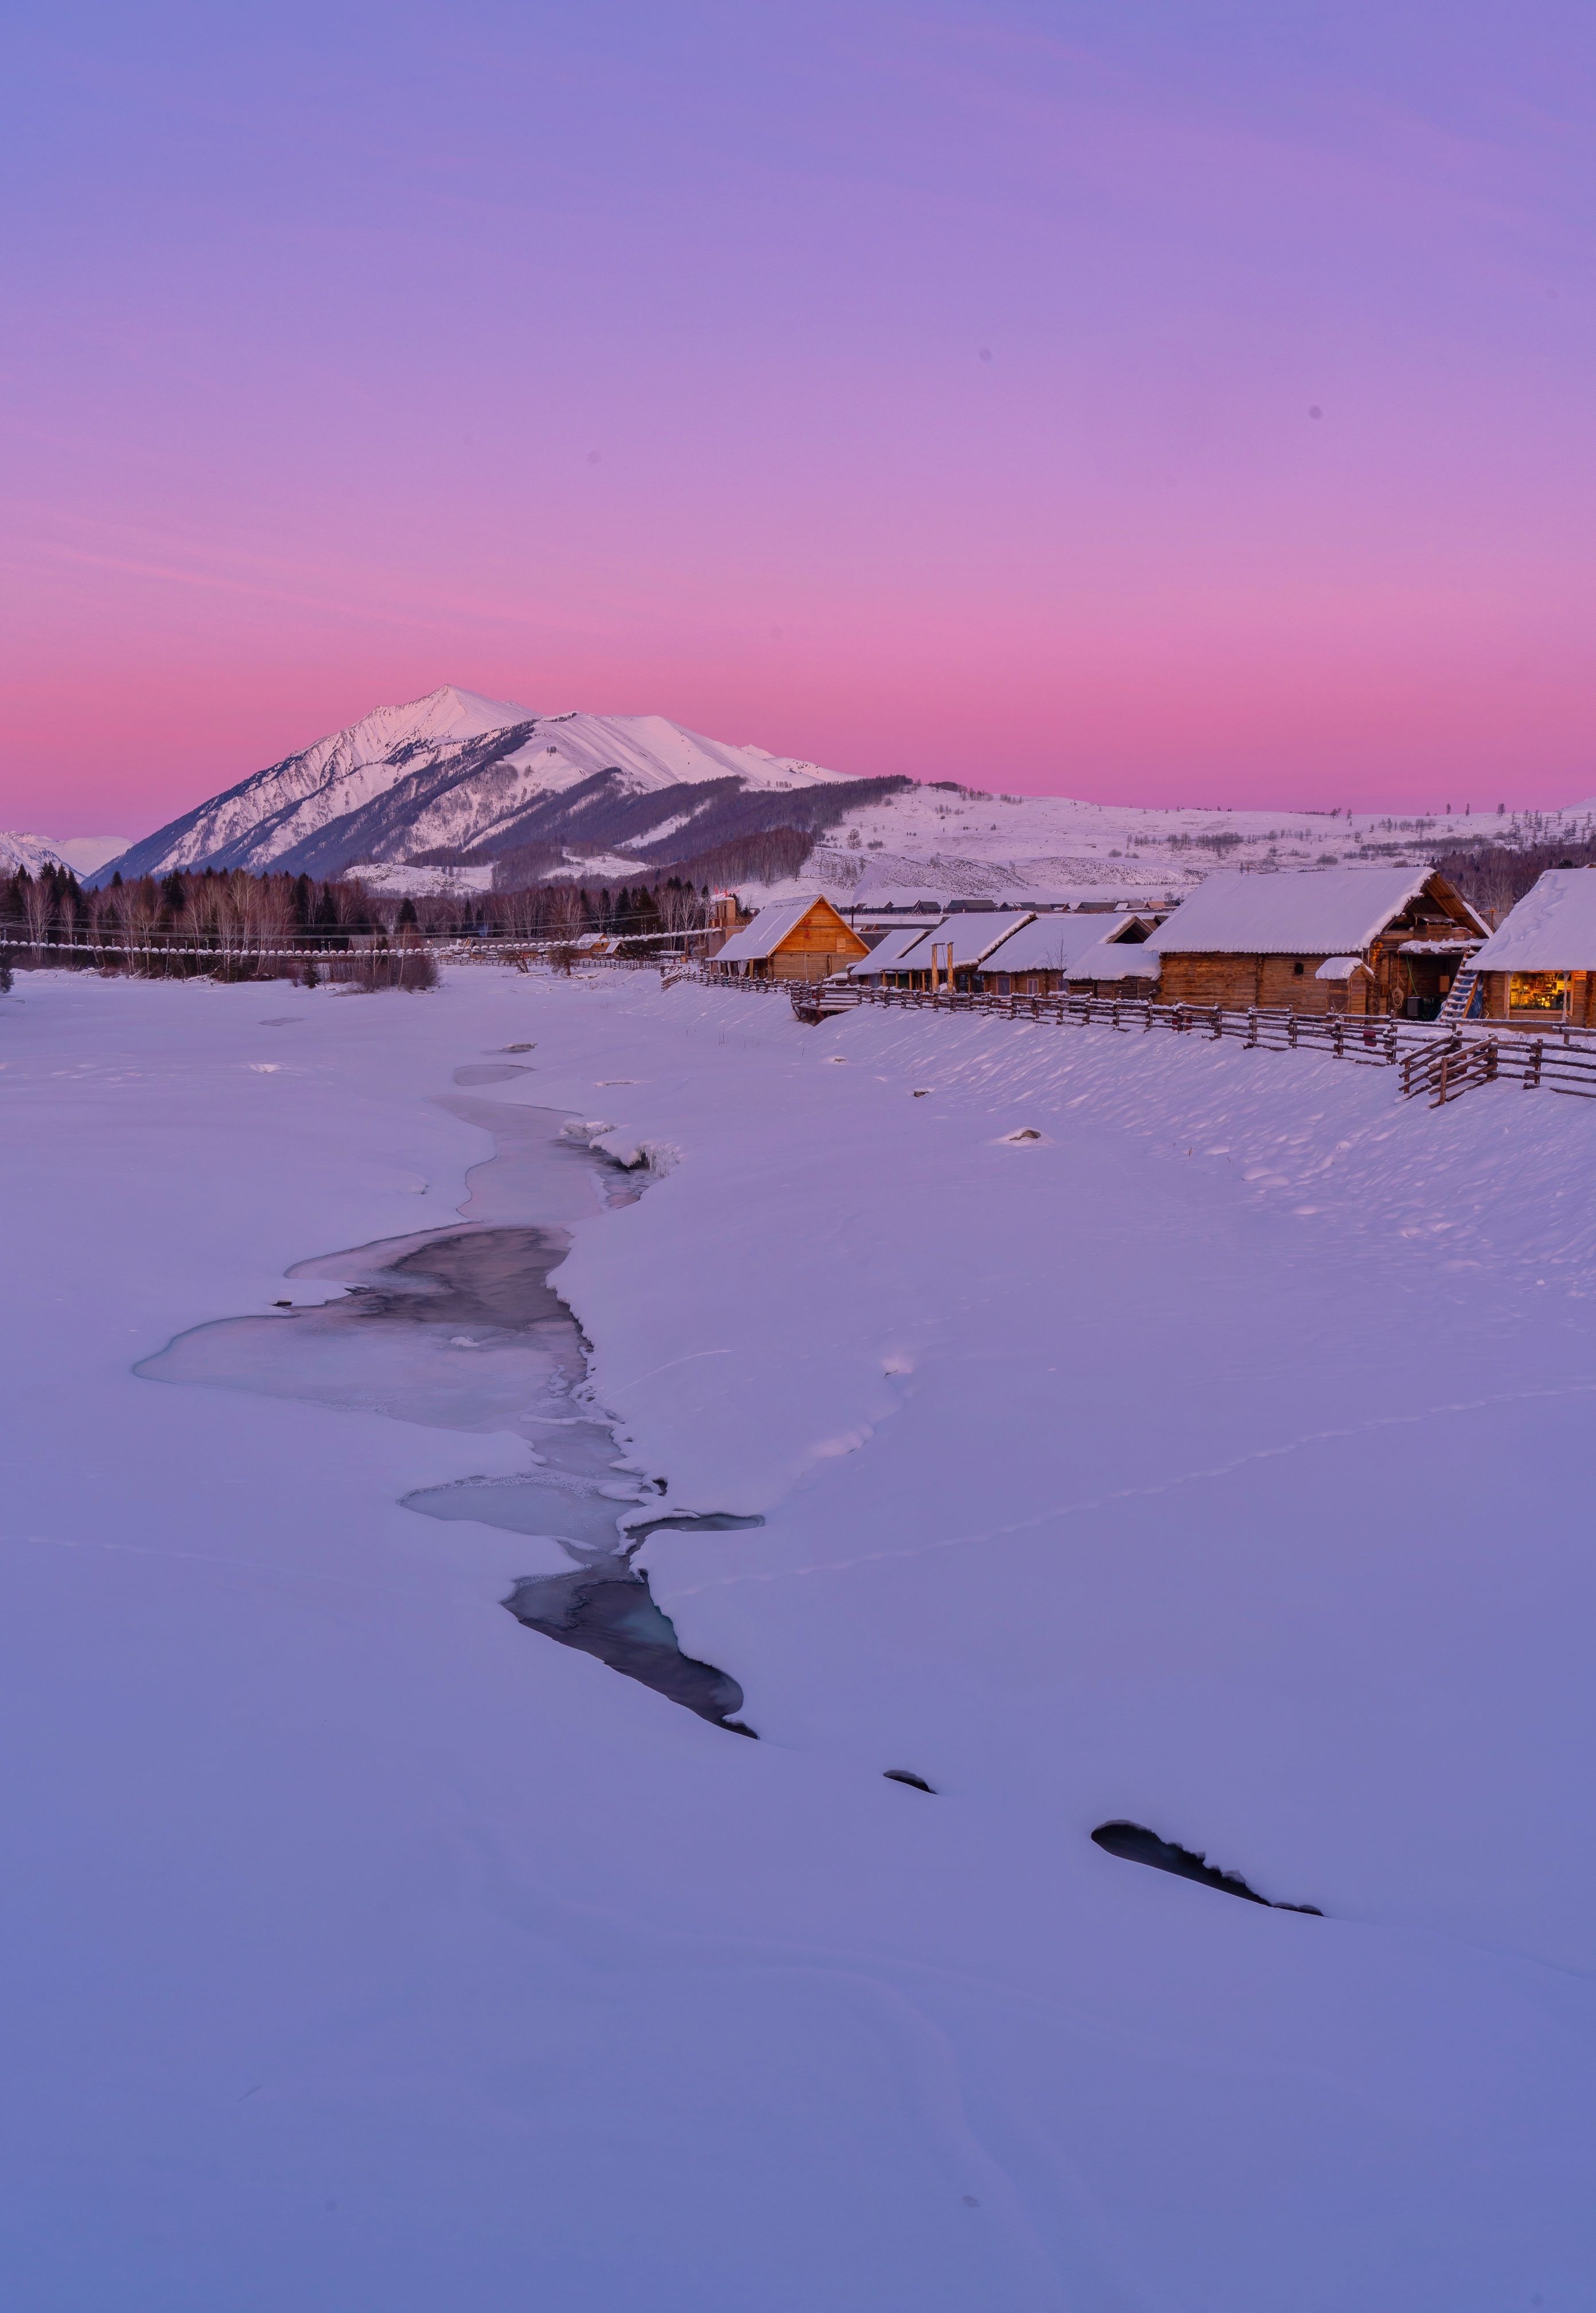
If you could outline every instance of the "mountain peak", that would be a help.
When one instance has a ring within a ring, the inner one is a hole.
[[[405,738],[438,743],[476,737],[535,718],[534,711],[512,702],[496,700],[460,686],[445,684],[419,699],[374,708],[358,721],[318,743],[319,747],[333,751],[343,742],[375,742],[385,751]]]
[[[537,821],[540,840],[552,840],[541,816],[556,796],[585,795],[600,779],[611,809],[626,797],[680,798],[654,817],[683,827],[716,797],[826,787],[841,777],[818,766],[708,738],[657,715],[605,717],[576,709],[548,715],[448,683],[418,699],[384,706],[223,792],[130,849],[111,865],[127,875],[205,866],[335,873],[362,863],[402,864],[412,856],[504,848]]]

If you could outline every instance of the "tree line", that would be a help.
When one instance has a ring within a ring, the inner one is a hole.
[[[591,889],[567,883],[518,891],[466,893],[445,889],[411,897],[376,892],[353,875],[335,879],[205,868],[125,880],[118,874],[103,887],[85,889],[70,868],[48,863],[35,875],[22,867],[0,882],[0,967],[64,966],[176,976],[351,978],[371,984],[426,985],[433,976],[429,958],[413,953],[423,941],[489,936],[569,945],[589,932],[645,942],[697,928],[708,919],[709,891],[675,875],[652,884]]]

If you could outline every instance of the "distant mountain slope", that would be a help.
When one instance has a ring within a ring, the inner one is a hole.
[[[57,840],[19,831],[0,831],[0,875],[12,875],[20,867],[33,875],[48,861],[65,866],[81,876],[92,876],[100,866],[127,849],[127,838],[77,837]]]
[[[66,865],[60,849],[46,839],[33,834],[13,831],[0,833],[0,874],[8,876],[21,869],[36,875],[46,864]]]
[[[201,866],[333,875],[363,862],[396,863],[441,853],[489,855],[532,840],[559,841],[567,817],[594,825],[636,799],[639,830],[702,814],[699,805],[657,807],[683,790],[712,787],[727,797],[849,784],[819,766],[707,739],[658,716],[606,717],[577,713],[546,715],[446,686],[420,700],[385,708],[242,781],[132,847],[101,873],[128,875]]]
[[[551,715],[448,686],[411,703],[385,708],[241,782],[106,863],[94,880],[203,865],[333,876],[357,868],[392,888],[420,888],[433,873],[465,888],[568,877],[601,884],[679,873],[699,883],[729,879],[754,894],[817,885],[840,901],[875,906],[952,897],[1176,898],[1217,866],[1270,867],[1420,861],[1468,844],[1565,847],[1596,839],[1596,805],[1511,814],[1335,814],[1299,810],[1150,809],[904,778],[854,779],[815,764],[705,737],[658,716]],[[972,776],[997,780],[1007,766],[978,759]],[[43,838],[7,839],[49,849]]]

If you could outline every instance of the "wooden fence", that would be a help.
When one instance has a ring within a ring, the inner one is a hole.
[[[1399,1095],[1442,1106],[1472,1087],[1500,1079],[1596,1098],[1596,1033],[1565,1028],[1551,1033],[1520,1032],[1472,1024],[1439,1030],[1433,1024],[1342,1013],[1310,1014],[1253,1007],[1242,1010],[1061,993],[1041,996],[875,989],[837,981],[807,982],[733,977],[691,966],[675,975],[707,984],[788,997],[798,1017],[811,1023],[864,1007],[1105,1027],[1120,1033],[1148,1033],[1158,1029],[1266,1050],[1314,1051],[1362,1065],[1398,1069]]]

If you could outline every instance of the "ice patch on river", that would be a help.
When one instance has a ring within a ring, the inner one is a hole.
[[[435,1520],[496,1527],[552,1543],[578,1571],[522,1575],[504,1603],[524,1625],[590,1655],[717,1724],[749,1732],[730,1716],[744,1702],[736,1680],[683,1654],[633,1554],[662,1526],[706,1531],[763,1521],[661,1510],[664,1482],[623,1474],[616,1431],[591,1399],[582,1334],[549,1280],[569,1253],[569,1230],[502,1217],[534,1200],[574,1219],[573,1205],[618,1201],[581,1126],[554,1112],[449,1100],[445,1105],[493,1131],[498,1153],[470,1174],[463,1227],[379,1242],[295,1264],[292,1279],[344,1286],[342,1298],[195,1327],[135,1368],[141,1377],[174,1384],[251,1391],[463,1432],[514,1433],[529,1448],[533,1472],[417,1489],[402,1506]],[[455,1070],[456,1083],[498,1082],[525,1070],[470,1067]]]

